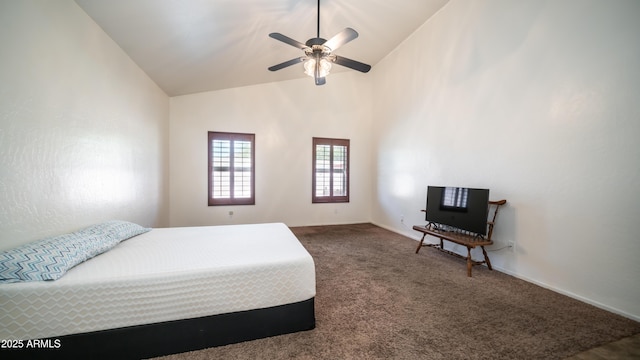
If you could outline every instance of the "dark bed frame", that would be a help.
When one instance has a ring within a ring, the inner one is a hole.
[[[47,339],[51,345],[58,340],[60,347],[51,349],[17,349],[13,350],[1,349],[0,356],[4,359],[10,358],[29,359],[73,359],[77,358],[94,359],[141,359],[190,351],[301,331],[315,329],[314,297],[305,301],[267,308],[222,314],[190,319],[180,320],[70,335]]]

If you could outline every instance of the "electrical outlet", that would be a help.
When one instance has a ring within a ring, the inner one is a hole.
[[[507,244],[511,252],[515,252],[515,242],[513,241],[509,241],[508,244]]]

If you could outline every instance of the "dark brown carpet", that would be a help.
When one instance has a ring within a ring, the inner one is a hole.
[[[317,275],[316,316],[318,325],[314,330],[170,356],[166,359],[494,359],[562,359],[588,349],[640,332],[640,323],[608,312],[532,284],[481,266],[473,267],[473,278],[466,277],[466,266],[463,260],[426,248],[415,254],[415,241],[370,224],[291,228],[314,258]]]

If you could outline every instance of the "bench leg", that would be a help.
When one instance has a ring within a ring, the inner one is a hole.
[[[415,252],[417,254],[423,245],[424,239],[426,235],[426,232],[422,237],[418,246]]]
[[[471,247],[467,247],[468,251],[467,260],[467,273],[468,277],[472,277],[472,268],[473,264],[471,256]]]
[[[482,251],[484,256],[485,261],[489,270],[492,270],[492,267],[489,258],[485,249],[484,246],[481,246]]]

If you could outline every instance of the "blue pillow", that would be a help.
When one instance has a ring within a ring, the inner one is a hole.
[[[50,237],[9,250],[0,252],[0,283],[6,283],[47,280],[55,280],[63,276],[70,268],[110,249],[122,241],[137,235],[150,231],[150,228],[145,228],[133,223],[122,221],[110,221],[94,225],[72,233]]]

